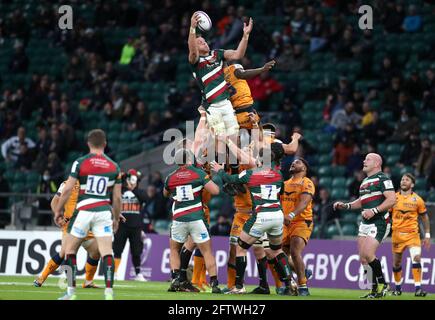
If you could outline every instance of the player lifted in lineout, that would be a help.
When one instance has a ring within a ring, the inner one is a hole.
[[[402,275],[402,255],[408,247],[412,262],[412,272],[414,280],[415,292],[415,297],[425,297],[427,294],[421,287],[422,274],[421,269],[421,244],[418,219],[420,217],[424,226],[425,237],[423,243],[426,249],[430,249],[430,223],[425,204],[423,199],[413,191],[415,184],[415,178],[411,173],[407,173],[402,176],[400,184],[400,190],[396,193],[397,201],[392,210],[392,240],[393,262],[393,271],[395,283],[395,290],[392,294],[398,296],[402,294],[401,285],[403,280]]]
[[[376,252],[380,244],[389,234],[391,227],[391,219],[389,211],[396,203],[396,196],[393,184],[391,180],[386,174],[382,172],[382,159],[380,155],[375,153],[369,153],[363,162],[363,170],[367,177],[362,181],[359,191],[359,198],[350,203],[335,202],[333,206],[335,210],[362,210],[361,214],[363,219],[359,227],[358,240],[357,239],[360,261],[364,268],[369,280],[372,280],[372,290],[360,298],[378,298],[385,297],[389,290],[389,284],[386,283],[380,261],[376,256]],[[379,285],[383,287],[379,289]]]
[[[202,104],[207,112],[207,120],[209,127],[213,130],[215,134],[224,134],[231,137],[235,143],[239,127],[232,105],[229,99],[230,95],[228,89],[224,76],[224,61],[231,61],[238,60],[244,57],[247,48],[249,36],[253,26],[253,21],[251,17],[247,26],[244,22],[243,36],[236,50],[225,50],[223,49],[211,50],[202,36],[197,37],[196,31],[200,18],[198,14],[194,13],[191,18],[191,25],[188,39],[189,53],[188,59],[195,78],[201,90],[203,99]],[[225,162],[225,146],[218,147],[218,159]]]
[[[77,203],[78,195],[79,197],[80,185],[78,181],[74,186],[73,190],[64,207],[64,214],[63,212],[64,221],[61,221],[62,233],[61,247],[60,252],[52,257],[45,267],[41,275],[34,282],[35,287],[41,287],[50,274],[51,274],[57,270],[64,260],[65,256],[65,240],[69,223],[73,215]],[[96,288],[97,286],[92,282],[97,268],[100,257],[96,241],[92,232],[89,232],[87,236],[83,240],[81,246],[88,252],[88,256],[85,268],[86,275],[86,279],[83,284],[83,288]],[[51,207],[54,212],[65,185],[63,181],[51,202]]]

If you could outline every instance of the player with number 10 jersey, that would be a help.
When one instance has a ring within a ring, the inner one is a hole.
[[[90,153],[76,160],[73,164],[70,176],[79,180],[80,188],[76,208],[68,227],[68,232],[73,235],[79,238],[86,236],[90,228],[90,222],[95,214],[93,226],[95,236],[112,236],[111,195],[114,185],[121,183],[120,169],[118,165],[105,154],[98,155]],[[98,212],[101,216],[95,216]]]

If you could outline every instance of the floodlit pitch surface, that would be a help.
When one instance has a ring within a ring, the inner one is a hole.
[[[310,288],[311,297],[300,297],[280,296],[275,293],[272,287],[273,293],[269,295],[252,295],[254,294],[236,295],[212,294],[208,292],[196,293],[171,293],[167,291],[170,283],[159,282],[115,281],[115,300],[150,300],[154,299],[161,300],[268,300],[295,300],[299,299],[322,300],[349,300],[358,299],[365,291],[357,290],[330,289]],[[42,287],[38,288],[33,286],[34,277],[14,276],[0,276],[0,300],[55,300],[61,296],[65,291],[59,287],[59,277],[50,277]],[[84,289],[81,287],[83,279],[76,282],[78,286],[77,295],[79,300],[102,300],[104,291],[104,281],[95,281],[102,288],[94,289]],[[435,300],[435,295],[429,295],[424,298],[417,298],[411,293],[403,293],[401,297],[388,296],[382,299],[389,300]],[[247,286],[248,291],[252,290],[255,286]]]

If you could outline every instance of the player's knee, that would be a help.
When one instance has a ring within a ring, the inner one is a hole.
[[[238,241],[238,243],[239,247],[243,249],[244,250],[249,250],[249,249],[252,245],[246,242],[239,238]]]
[[[410,251],[410,255],[411,257],[412,263],[420,263],[421,259],[421,248],[419,247],[413,247],[408,251]]]

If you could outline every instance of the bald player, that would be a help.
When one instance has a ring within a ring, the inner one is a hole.
[[[358,239],[358,248],[360,261],[368,275],[372,275],[372,291],[360,298],[380,298],[385,296],[389,290],[389,286],[386,282],[383,274],[380,261],[376,257],[376,251],[380,244],[389,234],[391,227],[391,220],[389,210],[396,204],[396,196],[393,184],[389,177],[382,172],[382,160],[381,156],[375,153],[369,153],[363,162],[363,171],[367,176],[362,182],[359,191],[359,198],[352,202],[348,203],[338,202],[334,203],[334,210],[361,210],[362,220],[359,228]],[[379,291],[379,284],[383,287]]]

